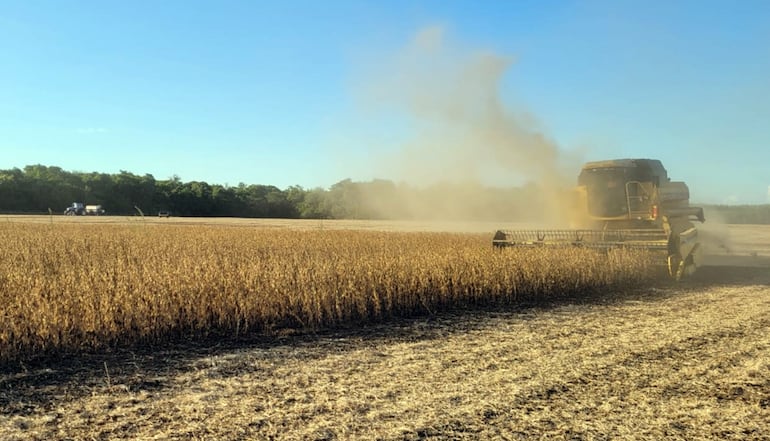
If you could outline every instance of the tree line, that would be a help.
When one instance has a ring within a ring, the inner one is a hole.
[[[150,174],[139,175],[125,171],[113,174],[93,172],[71,172],[56,166],[30,165],[23,168],[0,170],[0,213],[49,213],[61,213],[74,202],[102,206],[110,215],[156,214],[160,211],[169,211],[173,215],[272,218],[348,219],[405,219],[414,218],[461,219],[534,219],[537,210],[534,206],[520,207],[499,202],[534,192],[532,188],[501,190],[484,188],[480,186],[443,184],[420,189],[386,180],[375,180],[368,182],[354,182],[347,178],[327,188],[308,189],[295,185],[282,190],[272,185],[240,184],[233,186],[211,184],[201,181],[184,181],[175,176],[168,179],[157,179]]]
[[[368,182],[355,182],[349,179],[342,180],[328,188],[304,188],[296,185],[281,189],[271,185],[241,184],[234,186],[211,184],[200,181],[184,181],[175,176],[168,179],[156,179],[150,174],[139,175],[125,171],[113,174],[93,172],[70,172],[55,166],[31,165],[0,171],[0,213],[61,213],[74,202],[103,206],[108,215],[156,214],[160,211],[170,211],[172,215],[271,218],[346,219],[406,219],[483,220],[533,222],[545,218],[553,207],[535,184],[511,188],[494,188],[471,182],[459,183],[443,183],[421,188],[378,178]],[[707,213],[716,213],[720,220],[729,223],[770,224],[770,205],[748,205],[744,206],[708,206]]]
[[[302,202],[307,191],[299,187],[291,187],[285,190],[269,185],[251,185],[241,184],[235,187],[209,184],[201,181],[184,182],[176,176],[163,180],[155,179],[151,174],[137,175],[123,170],[116,174],[98,173],[70,172],[55,166],[31,165],[20,169],[0,170],[0,211],[8,213],[47,213],[49,209],[57,214],[75,202],[104,206],[107,214],[124,215],[136,214],[140,211],[147,214],[169,211],[176,215],[191,216],[227,216],[293,218],[302,216]]]

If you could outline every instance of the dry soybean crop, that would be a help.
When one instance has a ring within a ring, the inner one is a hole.
[[[618,251],[607,254],[586,250],[493,250],[488,235],[328,230],[294,230],[217,226],[130,224],[119,225],[35,224],[7,223],[0,225],[0,296],[0,355],[5,362],[34,355],[91,350],[211,335],[238,336],[252,331],[271,332],[282,329],[319,329],[422,314],[453,308],[546,299],[638,284],[650,275],[646,254]]]

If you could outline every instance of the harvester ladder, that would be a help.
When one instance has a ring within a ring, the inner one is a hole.
[[[650,194],[641,182],[637,181],[628,181],[625,185],[627,204],[628,219],[647,218],[650,216],[650,210],[649,203],[645,203],[645,201],[651,201],[652,199]],[[637,191],[632,192],[632,188]]]

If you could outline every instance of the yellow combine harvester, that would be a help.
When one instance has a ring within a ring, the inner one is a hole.
[[[497,247],[520,246],[559,246],[570,245],[606,249],[620,247],[638,248],[665,252],[669,275],[678,280],[693,273],[698,265],[697,255],[699,250],[698,233],[692,221],[705,222],[703,208],[689,206],[689,190],[685,182],[672,182],[660,161],[649,159],[623,159],[585,163],[579,176],[575,197],[576,206],[571,221],[579,229],[559,230],[500,230],[495,233],[492,244]]]

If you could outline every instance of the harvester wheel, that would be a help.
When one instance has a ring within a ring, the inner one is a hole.
[[[681,258],[678,254],[673,254],[668,256],[668,271],[670,276],[676,280],[679,281],[683,272],[684,263]]]
[[[677,275],[678,282],[681,278],[691,276],[695,272],[697,267],[695,259],[695,252],[692,252],[680,265],[680,269]],[[697,244],[694,250],[698,248]]]
[[[685,261],[681,261],[677,270],[675,278],[676,281],[679,282],[682,280],[685,274],[687,267],[687,266]]]

